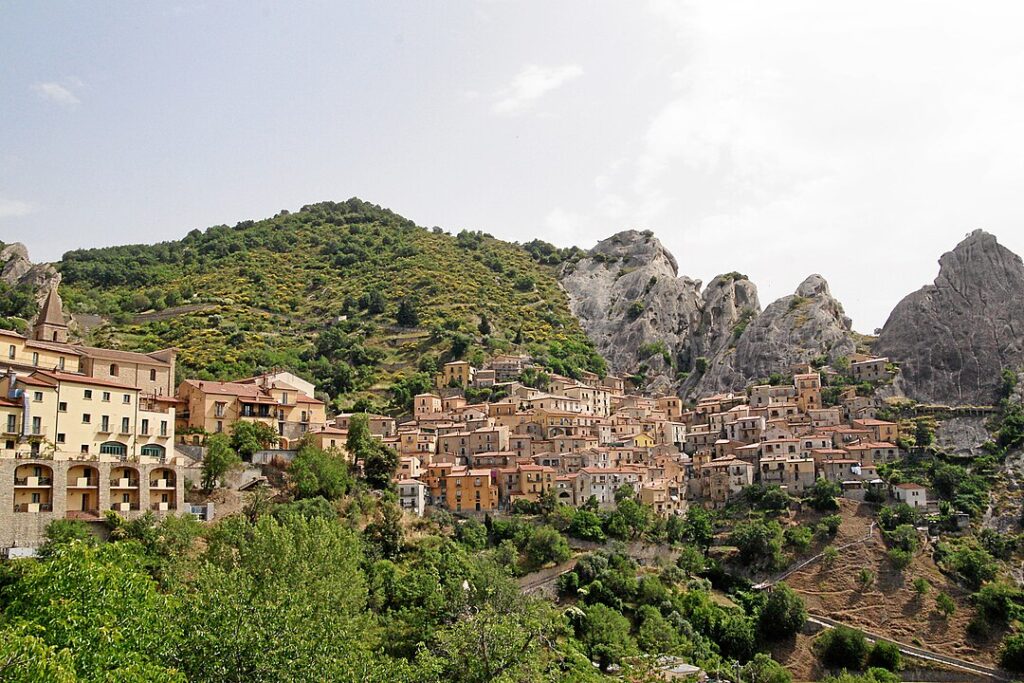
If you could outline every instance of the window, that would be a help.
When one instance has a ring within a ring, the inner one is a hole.
[[[89,445],[85,444],[83,444],[80,450],[81,454],[85,455],[89,454]]]
[[[226,403],[224,402],[215,402],[215,417],[224,417],[225,413]]]
[[[109,402],[111,398],[111,394],[109,391],[105,391],[103,392],[102,393],[102,398],[101,400],[105,402]]]
[[[43,398],[43,393],[39,391],[37,391],[33,393],[33,401],[36,402],[42,402]]]
[[[145,435],[149,435],[149,419],[142,419],[141,424],[141,434]]]
[[[7,440],[5,443],[5,447],[9,450],[14,449],[15,447],[15,441],[13,440]]]
[[[122,399],[123,404],[130,404],[131,402],[131,395],[129,394],[124,394],[123,397],[123,401]]]
[[[8,354],[8,358],[13,360],[16,356],[16,348],[13,344],[9,346]]]
[[[17,416],[13,414],[9,414],[7,417],[7,424],[6,431],[9,433],[15,433],[17,430],[16,424]]]
[[[91,415],[87,413],[84,413],[82,417],[82,422],[86,424],[92,423],[91,422]]]
[[[105,415],[101,417],[101,427],[100,431],[105,432],[110,432],[109,425],[109,416]]]
[[[160,436],[167,436],[168,432],[168,422],[165,420],[161,421],[160,430]]]
[[[117,364],[111,364],[109,367],[109,372],[110,376],[115,377],[119,376],[119,368]]]
[[[59,359],[58,363],[58,367],[61,371],[65,369],[65,359],[62,355]]]
[[[123,417],[121,423],[121,434],[128,434],[129,430],[130,422],[128,417]]]
[[[149,373],[150,381],[156,381],[157,377],[157,371],[154,369],[150,369]]]
[[[64,413],[68,412],[67,411],[67,402],[58,402],[58,411]]]
[[[62,433],[58,433],[56,437],[56,443],[60,444],[64,444],[66,439],[66,435]]]
[[[122,456],[126,455],[127,450],[125,445],[118,442],[103,442],[100,447],[100,453],[104,454]]]
[[[83,398],[86,400],[91,400],[93,396],[93,393],[91,389],[85,389],[83,393]]]
[[[216,426],[216,433],[223,433],[223,422],[221,421],[217,421]]]
[[[146,456],[159,458],[164,456],[165,452],[164,448],[155,444],[147,444],[140,449],[141,455]]]
[[[32,434],[37,436],[41,434],[41,418],[37,416],[32,418]]]
[[[38,352],[33,352],[32,357],[32,365],[34,366],[38,366],[39,362],[39,356]]]

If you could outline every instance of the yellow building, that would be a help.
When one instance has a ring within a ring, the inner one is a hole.
[[[267,384],[186,380],[179,386],[178,397],[184,403],[179,419],[179,431],[201,431],[209,434],[230,433],[233,425],[240,421],[261,422],[275,429],[281,438],[280,447],[287,448],[292,446],[306,433],[311,431],[320,432],[326,425],[326,408],[323,402],[304,394],[290,385],[279,382]]]

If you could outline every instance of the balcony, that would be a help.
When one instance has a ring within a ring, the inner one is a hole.
[[[139,484],[138,479],[134,479],[125,477],[124,478],[114,479],[110,479],[110,489],[137,489]]]
[[[98,486],[98,478],[94,477],[77,477],[69,482],[68,488],[88,489],[97,488]]]
[[[175,504],[170,502],[155,502],[150,505],[150,510],[157,512],[166,512],[177,509],[176,508]]]
[[[45,476],[31,476],[27,477],[15,477],[15,487],[34,488],[50,488],[52,485],[52,478]]]
[[[97,433],[104,434],[111,434],[113,431],[109,424],[102,424],[96,429]]]
[[[52,503],[22,503],[14,506],[14,511],[17,513],[29,513],[52,512]]]
[[[150,480],[150,489],[156,489],[173,490],[175,486],[173,481],[168,479],[158,479],[154,480]]]
[[[138,502],[116,502],[111,504],[111,510],[118,512],[125,512],[136,511],[140,509]]]

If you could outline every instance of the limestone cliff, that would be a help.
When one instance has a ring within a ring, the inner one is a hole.
[[[699,281],[679,276],[676,260],[649,231],[627,230],[598,243],[583,259],[564,265],[560,275],[562,285],[569,296],[571,310],[614,372],[632,374],[644,364],[648,370],[649,388],[655,391],[667,391],[675,385],[674,357],[689,350],[690,340],[703,319]]]
[[[796,364],[808,363],[824,355],[829,361],[854,353],[856,346],[849,318],[845,316],[842,305],[831,295],[827,282],[821,275],[808,276],[793,294],[773,302],[759,315],[752,318],[738,334],[734,332],[728,343],[707,357],[707,369],[702,373],[696,367],[685,387],[692,388],[699,394],[742,389],[751,381],[778,372],[785,373]]]
[[[26,285],[31,286],[37,293],[37,298],[40,302],[44,299],[50,288],[59,282],[60,275],[51,264],[34,264],[30,261],[28,251],[25,245],[16,242],[4,246],[0,253],[0,280],[11,286]]]
[[[906,393],[916,400],[954,404],[988,404],[994,402],[1002,368],[1020,368],[1024,361],[1024,266],[1020,257],[999,244],[994,236],[977,229],[939,260],[940,270],[935,282],[907,296],[893,309],[881,333],[874,350],[899,362]]]

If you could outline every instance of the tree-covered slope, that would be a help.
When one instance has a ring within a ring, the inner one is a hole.
[[[438,228],[424,229],[386,209],[354,199],[342,203],[324,202],[262,220],[193,231],[180,241],[71,251],[57,265],[63,276],[62,293],[75,314],[98,314],[107,321],[89,332],[90,341],[134,351],[177,346],[183,374],[204,378],[234,378],[272,367],[289,367],[319,382],[332,397],[373,388],[388,389],[400,378],[421,385],[436,363],[458,357],[480,360],[488,353],[518,349],[531,352],[557,371],[573,374],[584,368],[603,371],[603,364],[571,313],[551,267],[537,261],[552,256],[469,231],[454,237]]]

